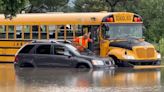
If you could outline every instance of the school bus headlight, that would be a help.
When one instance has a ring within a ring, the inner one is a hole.
[[[104,62],[100,60],[92,60],[92,64],[95,65],[104,65]]]
[[[135,59],[134,56],[129,55],[125,55],[124,58],[127,59]]]
[[[157,55],[158,60],[159,59],[161,59],[161,54],[159,52]]]

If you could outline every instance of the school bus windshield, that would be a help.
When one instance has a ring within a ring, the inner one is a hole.
[[[106,28],[105,30],[107,31],[103,32],[104,34],[104,35],[108,36],[112,39],[118,39],[122,38],[120,39],[124,38],[122,39],[127,38],[142,38],[143,35],[142,24],[105,24]]]

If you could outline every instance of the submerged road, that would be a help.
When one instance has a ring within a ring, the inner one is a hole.
[[[136,69],[128,68],[122,68],[98,70],[91,70],[93,69],[87,70],[73,69],[51,68],[23,68],[15,70],[13,64],[0,64],[0,92],[163,92],[164,88],[164,66],[157,66],[152,68],[148,67],[149,68],[144,69],[140,66],[137,66]]]

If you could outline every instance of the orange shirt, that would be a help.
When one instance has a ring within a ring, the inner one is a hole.
[[[88,47],[88,42],[92,42],[92,39],[89,38],[85,39],[83,38],[85,37],[81,36],[76,38],[72,41],[76,42],[80,45],[86,48]]]

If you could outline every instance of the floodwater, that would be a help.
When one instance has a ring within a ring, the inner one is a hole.
[[[0,64],[0,92],[164,92],[164,70],[163,68],[155,69],[135,69],[125,68],[97,70],[85,70],[69,69],[49,68],[37,68],[33,69],[29,68],[19,69],[15,70],[13,64]]]

